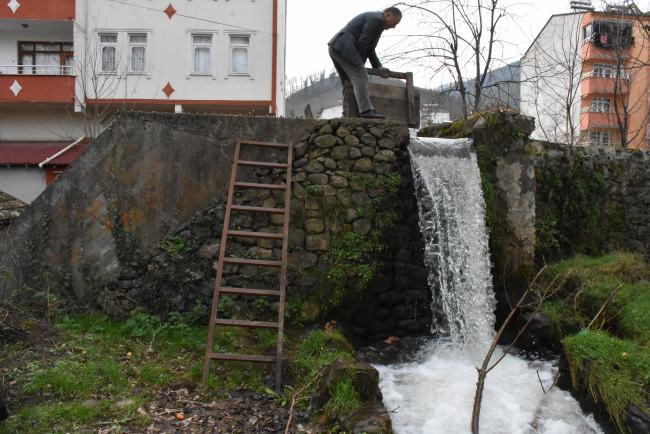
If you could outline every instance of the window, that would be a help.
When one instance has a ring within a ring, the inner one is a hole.
[[[100,72],[111,73],[117,71],[117,34],[100,34]]]
[[[585,26],[583,30],[584,32],[584,41],[587,42],[591,40],[593,35],[593,23],[591,23],[586,26]]]
[[[594,64],[594,68],[593,73],[594,77],[612,78],[612,65],[602,64]]]
[[[608,132],[596,131],[592,131],[591,134],[591,144],[596,145],[604,145],[608,146],[610,143],[610,133]]]
[[[249,75],[250,73],[249,61],[250,35],[230,35],[230,42],[229,73],[233,75]]]
[[[35,42],[18,42],[19,63],[23,67],[19,68],[19,74],[55,75],[66,74],[72,74],[74,61],[73,44],[69,43]]]
[[[130,53],[130,63],[129,72],[134,73],[144,73],[146,70],[146,58],[147,36],[146,34],[140,35],[132,34],[129,35]]]
[[[195,74],[211,74],[211,57],[212,43],[213,35],[200,35],[192,34],[192,54],[193,52],[192,71]]]
[[[609,113],[611,108],[611,99],[608,98],[594,97],[592,102],[591,111],[594,112],[598,112]]]

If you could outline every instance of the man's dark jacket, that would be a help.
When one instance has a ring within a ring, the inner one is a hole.
[[[381,68],[382,65],[377,56],[375,50],[382,33],[386,26],[383,12],[377,12],[362,13],[354,18],[329,41],[328,45],[330,45],[338,51],[355,65],[364,65],[369,58],[372,68]]]

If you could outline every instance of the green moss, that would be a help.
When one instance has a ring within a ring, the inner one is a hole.
[[[565,288],[542,307],[541,312],[553,321],[556,332],[560,336],[570,363],[573,382],[577,387],[583,380],[595,400],[603,402],[620,429],[624,431],[624,418],[630,402],[642,408],[650,397],[648,391],[650,384],[650,350],[647,346],[650,341],[650,266],[644,263],[641,256],[628,253],[617,253],[596,257],[578,255],[550,266],[545,271],[540,281],[540,287],[547,287],[556,275],[564,276],[571,270]],[[586,330],[615,288],[620,285],[620,289],[594,323],[590,330]],[[574,335],[576,326],[583,330]]]

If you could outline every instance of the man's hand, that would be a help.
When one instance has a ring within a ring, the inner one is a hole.
[[[378,69],[382,71],[390,72],[391,71],[387,68],[383,67]],[[381,78],[385,78],[384,79],[388,78],[388,75],[382,75]]]

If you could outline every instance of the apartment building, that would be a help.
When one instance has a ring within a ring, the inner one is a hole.
[[[605,11],[586,11],[552,16],[522,59],[521,104],[523,113],[537,118],[536,130],[532,135],[539,139],[578,145],[613,146],[647,149],[648,139],[648,91],[650,84],[650,41],[646,25],[650,23],[650,19],[630,10],[612,9]]]
[[[16,158],[0,158],[0,189],[25,202],[32,202],[35,191],[42,191],[53,178],[46,171],[52,161],[69,161],[65,153],[80,154],[105,127],[116,110],[135,110],[165,112],[192,112],[225,114],[284,115],[284,95],[286,23],[286,0],[12,0],[0,6],[0,154],[11,155]],[[40,166],[35,163],[44,152],[33,153],[40,148],[64,153]],[[60,163],[57,172],[64,168]]]

